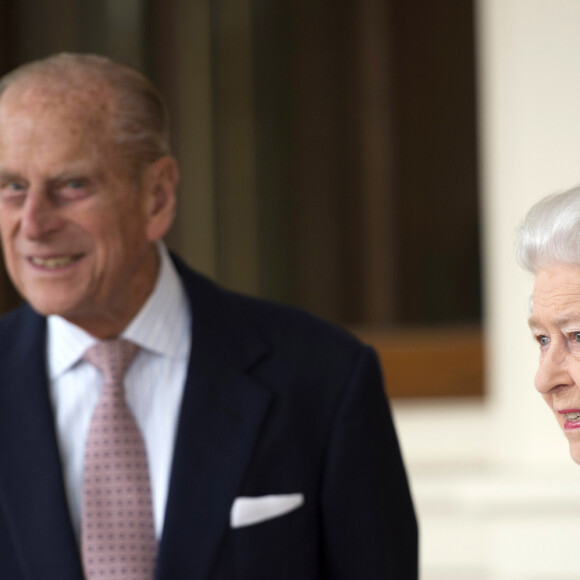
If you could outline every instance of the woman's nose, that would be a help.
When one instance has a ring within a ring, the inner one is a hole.
[[[552,346],[540,359],[539,367],[534,380],[536,389],[542,394],[546,394],[556,388],[570,386],[574,385],[574,381],[569,373],[567,355],[564,348],[557,346]]]

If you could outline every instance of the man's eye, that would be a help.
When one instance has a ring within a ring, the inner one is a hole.
[[[26,191],[26,184],[17,181],[15,182],[6,182],[0,185],[0,198],[6,200],[17,200],[21,199],[24,195]]]
[[[12,191],[17,192],[25,190],[25,186],[26,185],[21,182],[7,182],[2,184],[1,188],[3,189],[1,190]]]
[[[578,343],[580,343],[580,332],[574,332],[573,335],[573,340]]]
[[[537,337],[537,339],[540,346],[540,347],[544,347],[548,345],[549,341],[549,339],[547,336],[543,335]],[[578,336],[580,336],[580,333],[578,333]]]
[[[60,185],[56,193],[58,198],[63,201],[76,200],[85,197],[88,193],[88,185],[86,179],[70,179]]]

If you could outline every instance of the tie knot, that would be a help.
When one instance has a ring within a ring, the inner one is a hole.
[[[92,364],[102,372],[105,384],[122,384],[125,373],[132,362],[139,349],[137,345],[129,341],[122,339],[109,340],[101,341],[87,349],[83,357],[84,360]]]

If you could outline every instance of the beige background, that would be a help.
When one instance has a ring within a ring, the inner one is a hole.
[[[483,222],[485,326],[487,353],[487,397],[479,402],[460,400],[441,402],[395,403],[395,413],[411,475],[422,528],[422,580],[570,580],[580,577],[575,556],[578,550],[577,529],[580,513],[580,468],[569,459],[566,442],[532,384],[538,354],[526,328],[527,309],[533,281],[516,267],[514,260],[515,229],[532,203],[544,195],[580,184],[580,37],[577,26],[580,21],[580,2],[573,0],[478,0],[480,130],[483,177],[481,203]]]

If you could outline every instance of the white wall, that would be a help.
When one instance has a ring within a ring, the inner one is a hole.
[[[487,396],[484,401],[398,402],[393,406],[420,519],[422,580],[569,580],[580,577],[576,559],[577,549],[576,532],[580,516],[580,468],[569,459],[567,443],[532,385],[538,354],[527,328],[528,301],[533,281],[514,263],[515,228],[531,205],[544,195],[580,184],[580,0],[478,0],[477,10],[482,187],[482,199],[487,367]]]

